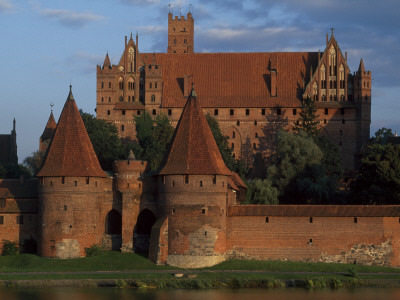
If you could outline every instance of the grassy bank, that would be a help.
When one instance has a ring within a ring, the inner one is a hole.
[[[190,270],[184,270],[172,267],[155,265],[145,258],[139,255],[114,252],[106,252],[101,256],[65,260],[49,259],[27,254],[12,256],[0,256],[0,286],[98,286],[172,288],[215,288],[219,287],[238,288],[257,287],[266,288],[290,286],[308,288],[336,288],[343,287],[400,286],[400,270],[394,268],[338,264],[307,263],[272,261],[247,261],[231,260],[209,268]],[[182,278],[175,277],[174,273],[184,273]]]

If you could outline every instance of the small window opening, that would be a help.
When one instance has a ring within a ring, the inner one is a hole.
[[[64,211],[67,211],[67,205],[64,205]]]
[[[202,214],[205,214],[206,213],[206,209],[203,208],[202,210]]]
[[[277,111],[277,115],[281,115],[281,108],[278,108]]]
[[[86,180],[86,184],[89,184],[90,180],[89,182],[89,177],[87,177]]]
[[[174,187],[175,186],[175,182],[173,180],[172,182],[172,186]]]
[[[185,175],[185,184],[188,184],[189,182],[189,175]]]
[[[240,120],[237,120],[237,126],[240,126]]]
[[[293,109],[293,115],[297,115],[297,109]]]
[[[152,111],[152,115],[156,115],[156,110],[154,108]]]
[[[358,221],[357,217],[354,217],[354,223],[357,223]]]
[[[309,223],[313,223],[313,218],[311,216],[309,219]]]
[[[4,223],[4,216],[0,216],[0,224],[3,225]]]
[[[172,208],[172,214],[175,214],[175,208]]]
[[[110,115],[110,110],[107,110],[107,115]]]
[[[218,109],[214,109],[214,115],[216,115],[217,117],[218,113]]]
[[[207,231],[206,232],[205,230],[204,235],[207,236]]]
[[[61,183],[64,184],[65,184],[65,177],[62,177]]]
[[[230,115],[234,115],[234,110],[232,109],[230,109]]]
[[[249,109],[246,109],[245,113],[247,114],[245,115],[249,115],[250,112]]]
[[[122,110],[122,115],[126,115],[126,111],[124,110]]]
[[[254,126],[257,126],[258,124],[257,120],[254,121]]]
[[[76,187],[78,185],[77,181],[74,181],[74,186]]]
[[[172,110],[170,109],[168,109],[168,115],[171,116],[172,114]]]
[[[232,138],[235,138],[235,131],[233,131],[232,134]]]
[[[262,115],[265,115],[265,109],[262,109],[261,112]]]
[[[200,182],[200,187],[204,186],[203,185],[203,182],[201,180]]]
[[[266,217],[265,222],[268,223],[269,223],[269,217]]]
[[[213,184],[216,184],[216,175],[214,175],[213,178]],[[399,220],[399,222],[400,222],[400,221]]]
[[[327,115],[329,114],[328,109],[329,108],[325,108],[324,110],[324,114]]]
[[[314,242],[313,241],[312,239],[309,239],[309,242],[310,244]]]

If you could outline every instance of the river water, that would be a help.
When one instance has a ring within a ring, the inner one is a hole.
[[[243,300],[267,300],[271,299],[276,300],[338,300],[373,300],[382,299],[389,300],[400,299],[400,289],[363,289],[365,288],[350,290],[345,289],[333,290],[329,289],[315,290],[306,290],[297,288],[277,289],[240,289],[236,290],[226,289],[192,290],[147,290],[104,288],[40,288],[36,289],[28,288],[6,288],[0,290],[0,300]]]

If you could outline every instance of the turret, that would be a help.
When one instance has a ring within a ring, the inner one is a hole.
[[[167,53],[193,53],[194,45],[194,20],[191,13],[189,12],[186,19],[183,15],[179,18],[178,16],[173,17],[172,13],[168,13],[168,44]]]
[[[44,130],[40,138],[39,143],[39,151],[41,152],[45,152],[47,149],[50,142],[53,137],[54,133],[56,129],[57,123],[56,123],[53,115],[53,111],[52,110],[48,120],[48,121]]]
[[[197,98],[194,88],[192,89],[173,136],[170,149],[160,170],[155,176],[158,188],[158,198],[160,218],[168,226],[156,223],[158,232],[160,238],[165,237],[160,229],[168,227],[168,241],[162,244],[169,246],[162,249],[168,253],[167,264],[184,267],[198,267],[212,265],[225,259],[226,243],[226,206],[228,186],[228,180],[232,174],[225,164],[222,158]],[[166,258],[165,253],[159,253],[155,256],[154,249],[160,249],[154,241],[161,241],[152,235],[150,249],[150,258],[159,263],[165,263],[161,258]]]
[[[67,258],[79,257],[84,255],[84,248],[101,243],[104,230],[104,217],[99,209],[111,190],[111,182],[101,168],[77,107],[70,86],[70,91],[62,112],[45,158],[43,166],[37,175],[40,181],[39,193],[38,197],[40,245],[39,254],[46,257]]]

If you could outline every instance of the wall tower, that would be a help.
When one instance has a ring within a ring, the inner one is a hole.
[[[189,11],[186,20],[184,16],[180,16],[180,18],[177,16],[173,17],[172,13],[168,13],[168,45],[167,52],[170,53],[179,53],[177,54],[186,53],[194,53],[194,20],[191,13]]]

